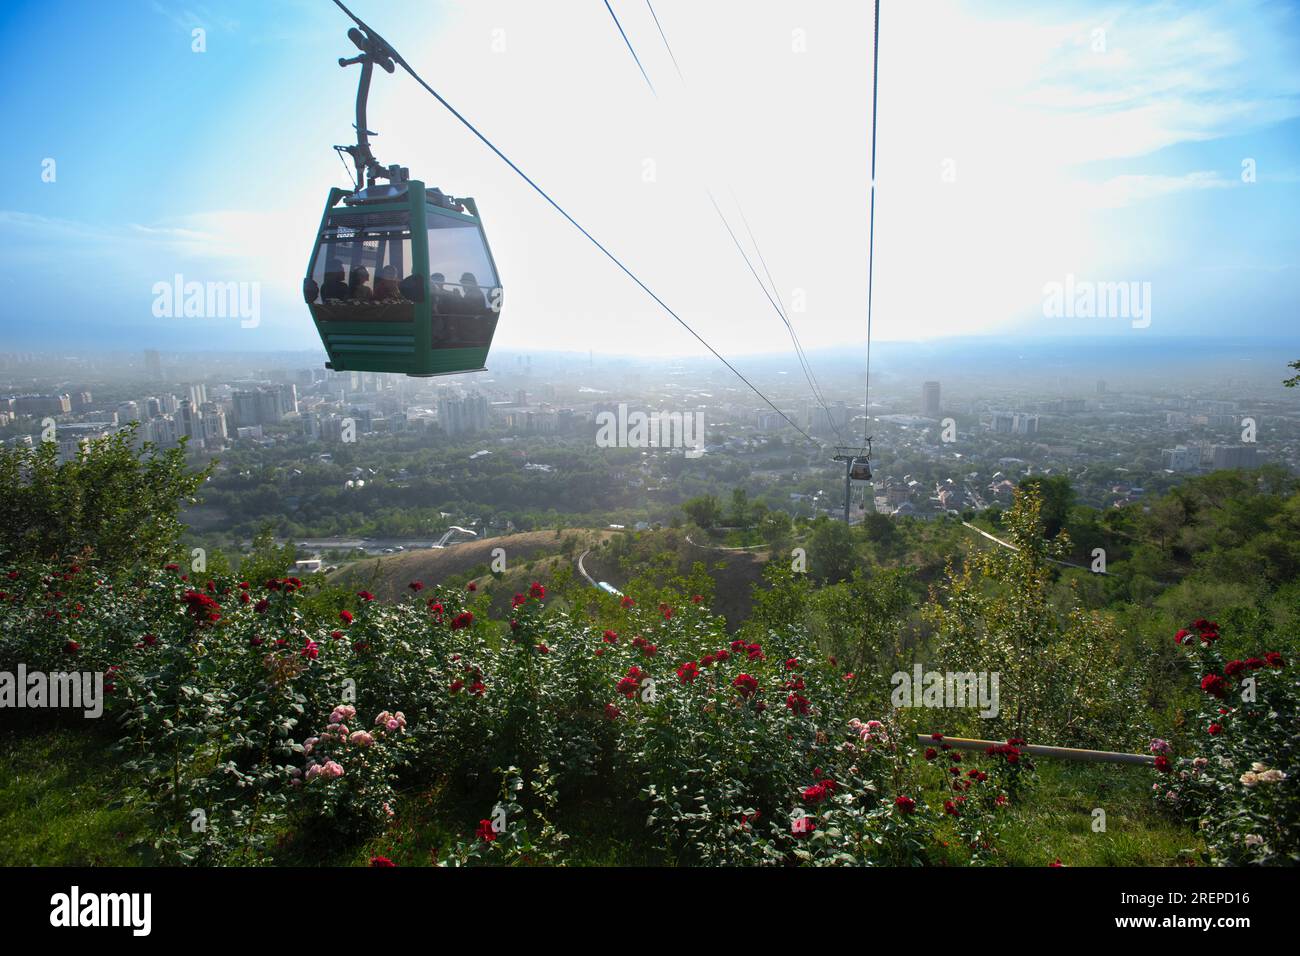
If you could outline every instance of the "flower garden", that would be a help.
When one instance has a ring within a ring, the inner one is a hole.
[[[607,598],[580,615],[573,594],[554,594],[540,581],[515,596],[509,621],[490,620],[478,585],[454,589],[411,582],[408,599],[394,604],[285,576],[259,581],[185,573],[177,564],[109,581],[84,565],[11,568],[0,575],[0,658],[38,672],[93,671],[103,675],[119,799],[147,822],[147,837],[130,851],[141,862],[218,865],[307,861],[321,842],[357,848],[377,865],[403,863],[552,865],[591,860],[592,849],[573,851],[569,820],[592,838],[629,839],[653,862],[699,865],[976,865],[998,863],[1018,806],[1033,802],[1041,768],[1015,736],[981,754],[948,746],[934,715],[869,706],[857,679],[795,626],[748,627],[731,636],[700,595]],[[1200,707],[1178,714],[1168,734],[1151,742],[1155,769],[1123,768],[1130,777],[1154,778],[1150,813],[1166,816],[1203,841],[1206,863],[1294,863],[1300,829],[1295,793],[1296,681],[1281,653],[1224,660],[1217,625],[1199,620],[1173,638],[1199,688]],[[415,835],[404,820],[441,807],[437,846],[404,846]],[[60,733],[85,733],[72,718],[28,713],[29,721],[61,721]]]

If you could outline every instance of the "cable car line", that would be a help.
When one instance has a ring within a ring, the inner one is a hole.
[[[780,304],[780,293],[768,267],[760,246],[749,224],[742,205],[729,185],[729,191],[744,224],[751,243],[762,265],[771,287],[771,294],[758,276],[748,256],[739,242],[725,215],[721,210],[711,192],[705,189],[724,226],[728,231],[754,277],[788,330],[795,351],[814,398],[826,413],[828,421],[838,440],[844,442],[843,437],[828,405],[788,314]],[[682,84],[686,83],[674,52],[650,0],[646,1],[665,47],[676,68]]]
[[[827,411],[828,419],[838,439],[840,435],[839,429],[825,402],[823,393],[800,341],[787,311],[781,306],[780,311],[791,336],[796,352],[800,358],[814,393],[823,409]],[[733,192],[732,196],[755,251],[763,268],[775,297],[775,303],[779,303],[780,299],[777,286],[755,237],[742,207]]]
[[[825,412],[837,439],[843,443],[843,437],[826,402],[822,391],[789,316],[780,302],[780,293],[739,199],[729,185],[729,191],[744,224],[752,246],[762,265],[771,288],[769,300],[777,310],[790,335],[795,351],[815,399]],[[647,6],[655,23],[664,45],[684,87],[686,82],[678,61],[651,1],[646,0]],[[709,196],[722,221],[753,273],[753,267],[747,255],[736,240],[734,232],[710,192]],[[755,274],[757,281],[766,294],[768,289]]]
[[[433,88],[389,45],[385,44],[392,59],[512,170],[598,249],[665,311],[800,434],[812,444],[818,443],[799,426],[670,307],[616,256],[599,241],[449,102]],[[378,34],[349,10],[341,0],[332,1],[367,34],[378,38]]]
[[[635,50],[629,40],[618,18],[613,10],[609,0],[604,0],[605,5],[616,25],[628,49],[640,70],[642,75],[653,94],[658,96],[651,81]]]
[[[709,198],[722,223],[752,275],[767,299],[789,332],[795,345],[795,352],[814,397],[826,411],[830,424],[839,439],[839,431],[820,393],[798,343],[791,323],[776,299],[770,293],[755,269],[753,264],[724,215],[711,191],[706,189]],[[755,248],[761,258],[761,252]]]
[[[741,205],[734,192],[729,190],[744,223],[752,245],[761,262],[771,284],[771,293],[757,271],[711,191],[706,185],[705,191],[718,216],[761,290],[787,329],[803,372],[815,400],[823,409],[838,441],[843,442],[843,437],[831,411],[826,402],[817,382],[788,315],[779,303],[779,292]],[[649,0],[646,1],[665,46],[677,70],[679,78],[685,87],[685,81],[672,48]],[[641,62],[627,35],[619,24],[620,33],[639,68]],[[647,83],[654,93],[653,86],[646,75]]]
[[[647,6],[655,23],[660,35],[673,63],[681,82],[685,85],[685,80],[675,54],[670,45],[658,17],[650,0],[646,0]]]
[[[873,68],[871,134],[871,191],[869,221],[869,243],[866,359],[864,397],[864,440],[869,448],[870,438],[868,433],[870,428],[869,400],[871,343],[874,258],[874,214],[876,186],[877,109],[879,72],[878,68],[880,1],[875,0],[873,28]]]

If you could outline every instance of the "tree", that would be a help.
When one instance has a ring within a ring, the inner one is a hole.
[[[87,442],[72,459],[59,463],[56,442],[43,442],[34,447],[0,446],[0,559],[7,563],[77,558],[110,569],[145,563],[162,563],[174,548],[184,527],[178,516],[181,504],[189,500],[208,477],[212,466],[197,473],[186,468],[183,445],[161,452],[151,442],[134,449],[136,423],[111,435]]]
[[[858,563],[851,529],[843,523],[820,516],[816,522],[809,543],[809,556],[811,563],[811,573],[821,584],[832,584],[849,579]]]
[[[997,548],[971,555],[959,572],[949,565],[945,581],[934,590],[922,614],[936,629],[943,666],[956,673],[981,672],[999,677],[999,714],[987,720],[971,719],[985,738],[1016,736],[1057,744],[1132,746],[1132,715],[1138,697],[1121,664],[1122,635],[1115,620],[1105,613],[1085,610],[1071,594],[1059,606],[1052,603],[1055,569],[1051,561],[1068,550],[1068,534],[1046,537],[1041,516],[1042,502],[1035,490],[1019,491],[1005,519],[1013,551]]]
[[[872,512],[866,515],[863,522],[863,528],[869,540],[883,550],[887,550],[897,544],[900,536],[894,521],[887,515]]]
[[[891,569],[869,575],[858,567],[848,582],[817,590],[812,597],[821,635],[828,651],[838,659],[842,672],[881,677],[898,670],[903,657],[904,625],[915,602],[911,590],[913,575],[909,569]]]
[[[717,498],[712,495],[704,495],[689,500],[682,505],[682,509],[689,519],[701,528],[708,530],[720,524],[722,517],[722,508]]]
[[[738,487],[732,490],[731,501],[731,514],[729,520],[734,527],[745,528],[750,525],[751,509],[747,492],[744,488]]]
[[[1074,502],[1075,494],[1068,477],[1062,475],[1050,476],[1032,475],[1020,480],[1019,485],[1020,491],[1036,491],[1041,501],[1041,519],[1047,537],[1054,538],[1066,527]]]
[[[287,541],[284,545],[276,545],[271,525],[266,524],[254,538],[250,552],[240,561],[240,573],[251,581],[259,583],[268,579],[284,577],[293,565],[296,557],[296,547]]]
[[[763,515],[759,522],[759,531],[765,543],[773,552],[782,551],[789,544],[791,536],[791,521],[787,512],[778,510],[770,510]]]

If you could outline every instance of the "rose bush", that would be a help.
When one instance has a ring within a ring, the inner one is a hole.
[[[1186,725],[1194,730],[1192,749],[1179,756],[1165,739],[1152,740],[1150,750],[1156,755],[1154,797],[1165,810],[1195,821],[1206,841],[1208,862],[1221,865],[1294,865],[1300,862],[1300,796],[1296,782],[1300,718],[1300,686],[1282,654],[1274,651],[1227,661],[1219,650],[1220,631],[1216,622],[1199,619],[1176,633],[1174,642],[1185,651],[1201,692],[1200,706],[1184,714]]]
[[[379,602],[371,594],[278,575],[251,582],[231,574],[191,574],[176,565],[124,574],[101,573],[90,563],[67,561],[0,568],[0,668],[85,669],[105,675],[107,718],[120,722],[124,797],[153,815],[154,847],[164,860],[203,864],[265,862],[292,840],[321,827],[360,839],[400,822],[412,796],[437,791],[451,805],[477,808],[442,863],[562,863],[570,814],[598,806],[645,832],[665,859],[692,864],[906,864],[995,860],[1007,805],[1026,789],[1028,765],[1013,739],[986,755],[958,755],[939,740],[915,754],[913,715],[876,711],[879,719],[862,719],[856,681],[799,626],[773,618],[736,634],[691,591],[656,588],[647,600],[609,601],[595,619],[539,582],[514,597],[507,620],[489,618],[487,589],[412,586],[400,602]],[[1209,747],[1233,747],[1235,785],[1258,824],[1226,823],[1245,862],[1267,861],[1289,852],[1282,833],[1265,827],[1271,813],[1294,832],[1294,803],[1265,803],[1290,792],[1290,755],[1278,728],[1294,718],[1294,696],[1252,708],[1229,706],[1212,694],[1234,692],[1244,676],[1279,676],[1267,656],[1263,664],[1211,661],[1201,674],[1220,732],[1205,731]],[[1185,806],[1211,805],[1198,777],[1179,791]],[[1249,771],[1265,783],[1251,788],[1238,782]],[[58,719],[30,710],[23,720]]]

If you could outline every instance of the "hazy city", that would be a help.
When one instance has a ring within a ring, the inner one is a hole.
[[[244,549],[265,520],[280,539],[314,540],[299,559],[319,559],[323,550],[429,546],[455,525],[485,536],[564,525],[648,527],[680,520],[682,503],[698,494],[730,495],[734,488],[790,517],[843,516],[842,468],[831,461],[835,448],[861,442],[861,371],[821,356],[823,407],[808,398],[799,372],[760,356],[754,379],[814,444],[727,374],[699,361],[546,353],[500,354],[487,373],[422,380],[378,373],[335,373],[295,355],[213,357],[146,351],[84,360],[36,355],[0,355],[0,433],[8,442],[37,443],[48,432],[66,461],[88,440],[136,423],[134,442],[168,448],[182,441],[195,463],[217,463],[206,490],[223,501],[187,512],[193,540]],[[1227,360],[1206,344],[1199,360],[1168,359],[1157,343],[1137,364],[1046,361],[1047,370],[999,372],[989,341],[928,346],[936,378],[926,376],[924,359],[900,342],[881,346],[869,431],[874,440],[874,483],[854,482],[850,519],[859,524],[865,512],[925,520],[1006,507],[1018,482],[1030,475],[1066,475],[1081,502],[1099,508],[1125,506],[1172,488],[1185,477],[1221,469],[1300,468],[1300,395],[1281,387],[1287,353],[1250,348]],[[705,439],[698,458],[679,448],[600,448],[597,416],[627,410],[703,415]],[[317,519],[319,500],[349,500],[346,510]],[[1124,351],[1118,341],[1097,340],[1099,351]],[[383,520],[396,507],[408,510],[408,521]],[[479,481],[513,475],[524,484]]]

